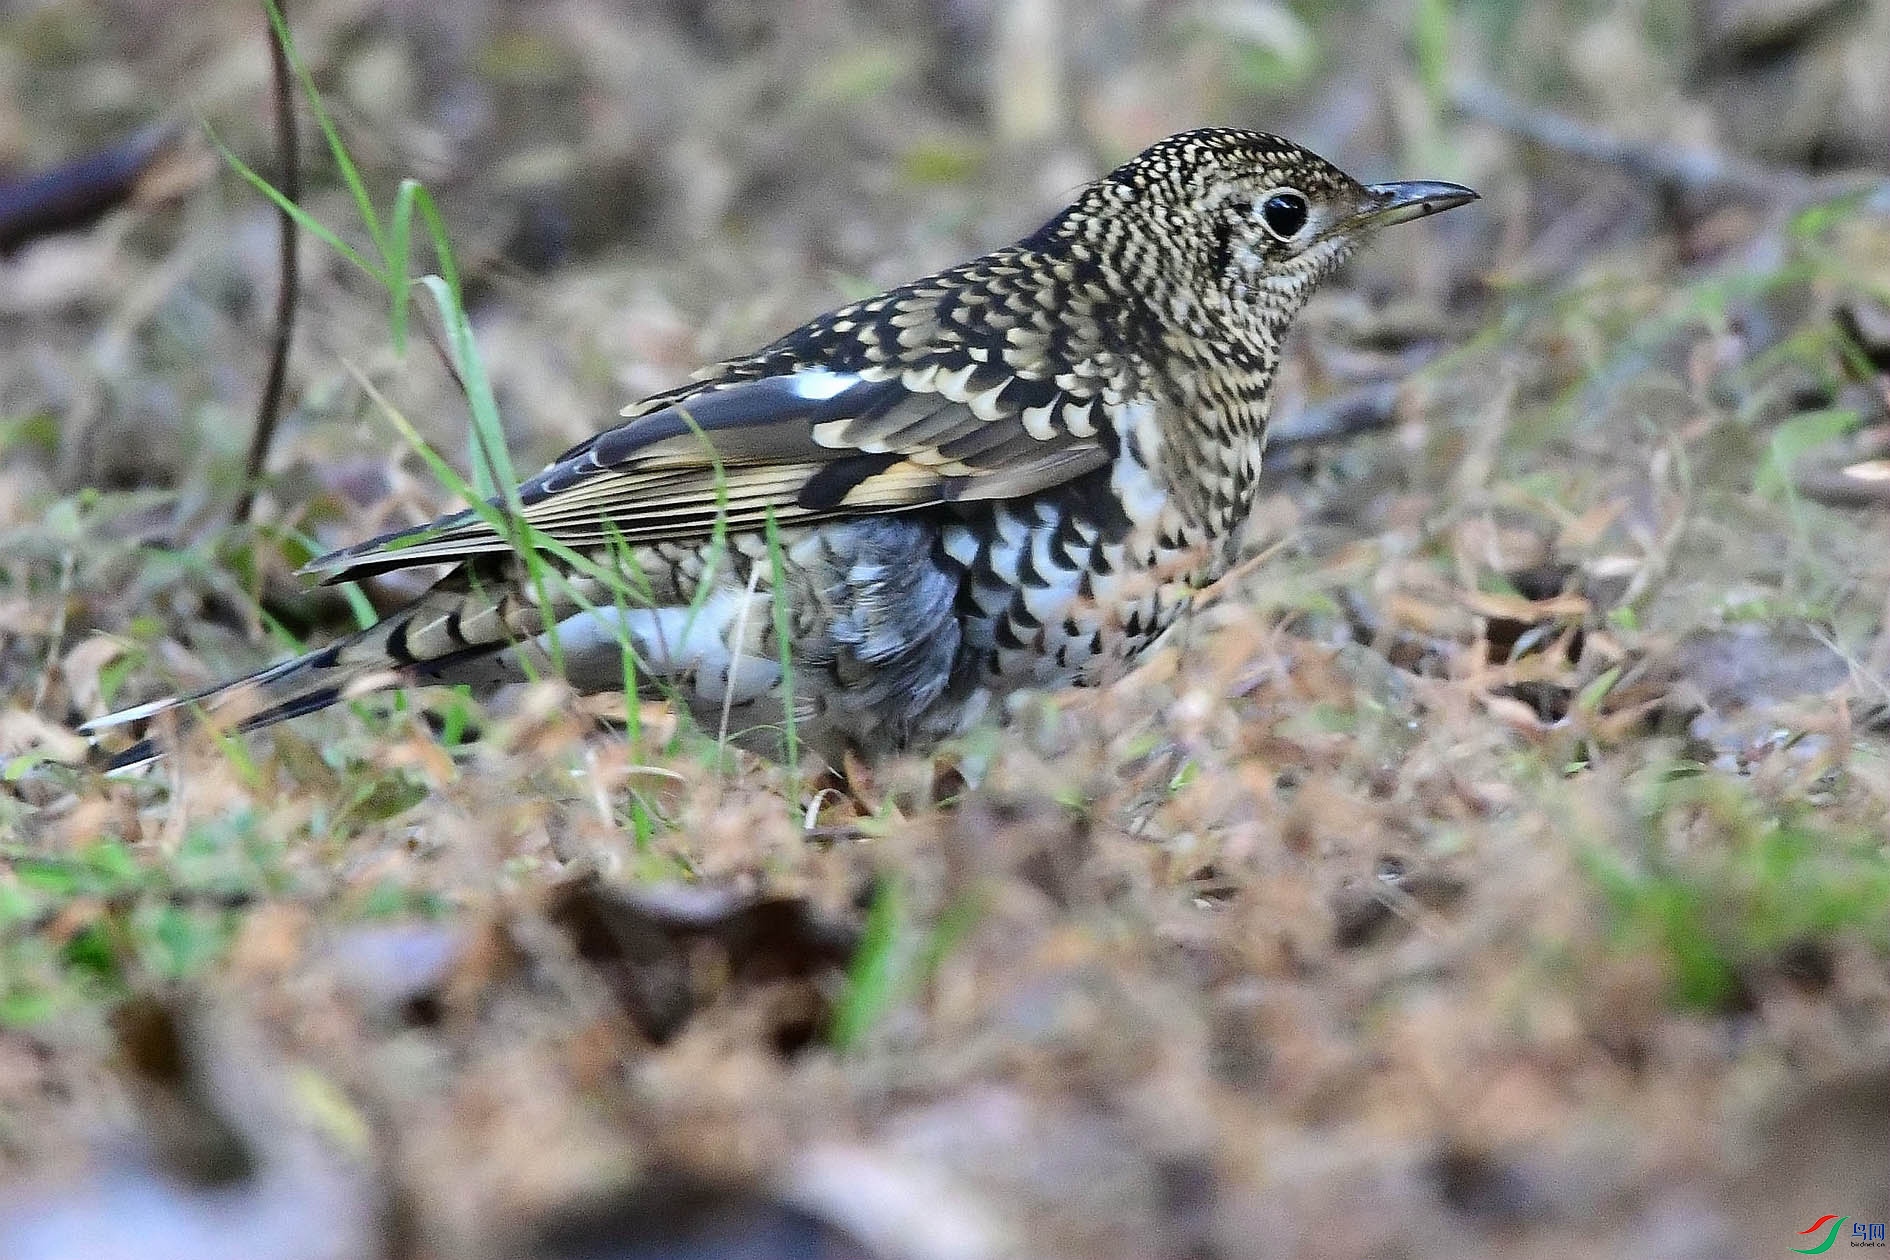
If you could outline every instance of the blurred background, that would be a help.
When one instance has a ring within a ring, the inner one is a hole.
[[[300,637],[346,630],[360,610],[294,575],[302,559],[453,504],[368,387],[464,470],[469,414],[425,302],[400,353],[382,284],[305,230],[286,383],[252,524],[232,523],[269,362],[280,277],[277,212],[233,162],[280,181],[266,15],[251,0],[0,0],[0,1242],[7,1260],[132,1256],[819,1257],[1776,1256],[1822,1215],[1880,1222],[1890,1210],[1890,633],[1890,5],[1876,0],[1013,0],[288,1],[297,48],[383,222],[408,176],[438,200],[516,463],[532,469],[647,394],[838,304],[1015,240],[1146,143],[1206,123],[1280,132],[1368,180],[1436,177],[1477,187],[1477,206],[1387,233],[1320,293],[1292,340],[1248,569],[1126,686],[1033,710],[974,750],[989,777],[960,801],[954,760],[813,785],[646,718],[634,740],[563,696],[539,694],[484,724],[436,696],[331,714],[130,784],[52,767],[87,715],[258,665]],[[298,91],[300,204],[345,246],[371,248],[355,199]],[[413,272],[438,265],[416,230]]]
[[[1423,0],[1393,6],[1144,0],[910,3],[299,3],[290,15],[304,54],[383,208],[398,178],[417,175],[438,197],[465,263],[504,408],[524,456],[547,455],[702,361],[744,349],[834,304],[1014,240],[1066,201],[1074,189],[1163,135],[1207,122],[1270,129],[1305,143],[1363,178],[1428,177],[1468,181],[1485,193],[1484,207],[1385,241],[1353,287],[1448,315],[1494,276],[1510,286],[1576,267],[1597,248],[1671,228],[1680,262],[1723,253],[1751,233],[1753,209],[1790,198],[1808,177],[1890,164],[1890,16],[1881,4],[1804,0],[1681,0],[1549,5]],[[8,252],[0,311],[11,353],[0,364],[0,413],[58,415],[59,482],[120,488],[208,478],[225,498],[265,358],[276,277],[273,211],[213,154],[206,129],[265,174],[275,174],[265,34],[252,4],[214,1],[195,5],[10,3],[0,24],[0,169],[20,175],[94,156],[157,150],[131,187],[141,208],[92,235]],[[311,241],[290,430],[351,407],[340,358],[372,364],[383,330],[350,299],[375,287]],[[314,126],[301,125],[309,210],[345,236],[358,224]],[[418,392],[403,399],[430,437],[458,421],[449,398]]]

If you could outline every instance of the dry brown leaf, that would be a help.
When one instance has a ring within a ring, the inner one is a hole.
[[[80,763],[89,755],[90,743],[85,738],[26,709],[10,708],[0,712],[0,758],[10,758],[30,754],[65,763]]]

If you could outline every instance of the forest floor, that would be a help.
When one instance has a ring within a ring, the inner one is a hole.
[[[307,555],[455,506],[368,383],[447,459],[464,463],[468,405],[425,336],[395,351],[385,288],[307,235],[285,414],[253,525],[231,525],[278,289],[275,214],[208,139],[273,175],[266,29],[251,4],[37,5],[0,14],[0,171],[51,169],[170,123],[128,206],[0,254],[0,1247],[3,1257],[1114,1257],[1773,1256],[1890,1215],[1890,211],[1885,9],[1841,4],[1419,5],[1409,30],[1370,6],[934,5],[509,4],[422,7],[307,0],[291,12],[300,47],[382,214],[408,174],[439,197],[516,463],[532,469],[637,398],[845,300],[1016,239],[1092,177],[1161,134],[1206,122],[1268,126],[1371,178],[1446,177],[1479,187],[1478,206],[1388,234],[1319,297],[1294,339],[1248,565],[1119,686],[1040,699],[931,759],[799,778],[649,704],[521,688],[481,709],[446,691],[367,700],[248,739],[197,737],[148,774],[114,779],[68,764],[86,716],[242,671],[354,624],[350,600],[294,576]],[[305,207],[357,249],[369,235],[304,111]],[[364,596],[384,608],[411,593],[396,574]]]

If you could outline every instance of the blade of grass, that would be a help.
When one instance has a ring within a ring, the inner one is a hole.
[[[841,1053],[853,1053],[862,1047],[869,1031],[884,1018],[898,995],[898,953],[907,930],[908,913],[903,886],[898,878],[888,876],[879,881],[870,904],[861,940],[849,969],[846,986],[834,1012],[830,1038]]]
[[[300,228],[331,248],[339,255],[380,282],[385,283],[384,272],[285,194],[236,155],[206,123],[205,132],[225,161],[242,177],[285,213],[289,214]]]
[[[262,0],[277,38],[303,87],[304,94],[323,134],[339,171],[353,198],[364,225],[374,242],[377,254],[384,259],[388,257],[386,237],[362,178],[325,107],[321,94],[306,63],[298,54],[287,21],[274,0]]]
[[[783,710],[784,737],[792,807],[800,789],[800,755],[792,636],[784,552],[775,511],[769,507],[764,523],[771,573],[771,606],[780,674],[780,686]]]

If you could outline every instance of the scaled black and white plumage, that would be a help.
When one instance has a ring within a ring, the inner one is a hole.
[[[713,726],[727,710],[740,728],[781,724],[782,686],[774,600],[783,598],[799,734],[829,755],[849,745],[871,754],[928,744],[963,729],[1008,691],[1100,682],[1129,664],[1228,567],[1260,473],[1271,383],[1288,326],[1316,285],[1374,228],[1461,205],[1476,195],[1451,183],[1360,184],[1309,151],[1265,133],[1211,128],[1169,137],[1083,191],[1075,203],[1018,244],[820,317],[751,355],[706,368],[694,381],[625,409],[625,420],[568,451],[518,491],[523,521],[561,548],[538,552],[559,580],[534,583],[516,547],[517,523],[469,510],[330,554],[308,567],[329,583],[422,564],[456,566],[415,603],[364,631],[226,686],[101,717],[89,729],[134,723],[184,703],[210,710],[252,695],[246,729],[321,709],[359,686],[431,681],[491,684],[545,670],[552,622],[567,675],[580,690],[621,688],[625,640],[647,689],[680,696]]]

